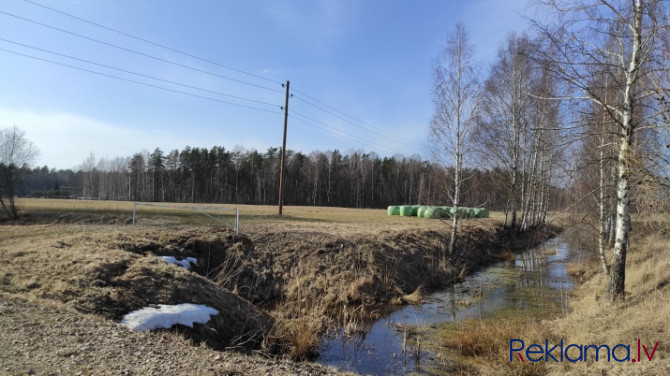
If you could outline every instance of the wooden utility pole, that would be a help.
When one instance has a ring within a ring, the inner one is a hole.
[[[286,141],[287,133],[288,108],[289,102],[289,91],[290,81],[287,80],[286,85],[286,91],[284,111],[284,124],[283,139],[281,157],[280,173],[279,192],[279,208],[278,215],[282,217],[283,211],[283,203],[285,172]]]

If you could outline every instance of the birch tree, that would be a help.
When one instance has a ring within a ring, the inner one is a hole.
[[[436,157],[445,167],[451,165],[453,169],[453,189],[447,191],[451,199],[453,208],[453,215],[450,241],[448,249],[449,255],[453,255],[458,229],[458,210],[460,203],[464,164],[470,151],[469,140],[470,134],[476,123],[480,90],[480,86],[477,77],[477,71],[473,56],[474,48],[470,43],[467,31],[464,25],[459,20],[446,42],[446,46],[438,58],[437,64],[434,70],[434,100],[435,108],[430,127],[430,134],[436,150]]]
[[[524,179],[526,164],[526,158],[529,154],[529,129],[532,123],[533,97],[528,94],[532,93],[535,67],[529,57],[529,50],[534,48],[528,36],[511,34],[498,51],[498,57],[492,67],[484,88],[482,103],[482,118],[477,127],[477,140],[481,144],[480,153],[483,158],[488,158],[491,165],[502,168],[503,175],[499,179],[502,185],[506,186],[508,193],[508,202],[505,209],[505,226],[514,229],[518,228],[518,211],[522,208],[521,199],[525,192],[522,192],[525,186]]]
[[[96,158],[93,152],[90,152],[88,156],[79,168],[82,173],[82,195],[83,199],[92,199],[97,198],[96,189],[96,183],[95,179],[97,174],[96,165]]]
[[[613,302],[625,299],[625,271],[630,229],[630,211],[633,167],[640,164],[635,155],[634,140],[637,133],[648,127],[653,127],[650,101],[655,96],[667,96],[668,87],[654,84],[665,81],[670,69],[668,60],[662,56],[662,43],[668,42],[668,3],[660,0],[582,0],[578,1],[549,0],[539,2],[555,10],[557,23],[552,25],[535,24],[548,42],[553,53],[543,57],[553,65],[554,74],[572,85],[574,91],[563,99],[589,101],[601,107],[617,126],[615,242],[608,279],[607,295]],[[618,92],[613,101],[602,97],[600,83],[592,80],[594,73],[611,77],[612,88]]]
[[[0,129],[0,206],[10,219],[18,219],[18,212],[14,199],[20,182],[19,169],[28,164],[38,155],[39,151],[35,145],[25,137],[25,132],[15,126],[10,128]]]

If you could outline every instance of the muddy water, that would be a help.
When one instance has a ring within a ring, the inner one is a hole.
[[[569,246],[563,234],[536,248],[517,255],[514,260],[503,261],[481,270],[446,290],[434,293],[427,298],[423,304],[400,307],[390,307],[380,312],[382,317],[375,322],[352,324],[326,336],[317,362],[344,370],[363,374],[386,375],[406,374],[414,372],[418,374],[444,374],[450,371],[445,365],[453,364],[442,356],[422,348],[418,363],[415,354],[415,338],[428,330],[435,329],[442,323],[460,320],[471,317],[483,317],[504,310],[537,310],[538,314],[561,313],[566,310],[566,297],[573,284],[566,271],[568,262],[584,257],[583,251]],[[405,357],[402,353],[404,336],[408,336]]]

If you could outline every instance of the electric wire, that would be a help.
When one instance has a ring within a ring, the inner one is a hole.
[[[362,122],[362,121],[335,108],[324,103],[301,91],[294,88],[294,89],[291,90],[321,105],[322,106],[339,113],[342,115],[347,117],[354,121],[358,122]]]
[[[23,0],[26,2],[34,5],[72,18],[104,29],[142,42],[146,43],[183,55],[211,64],[256,78],[277,84],[282,84],[280,82],[248,72],[226,65],[204,58],[192,54],[175,48],[140,37],[131,34],[123,31],[88,20],[42,4],[29,0]]]
[[[73,32],[24,17],[0,10],[0,14],[4,14],[8,16],[77,37],[141,56],[227,80],[279,93],[284,91],[221,75],[191,66],[172,61]],[[360,120],[336,108],[326,104],[301,91],[292,88],[291,91],[299,94],[296,98],[305,103],[345,122],[372,134],[409,146],[415,147],[407,143],[407,140],[393,137],[387,131],[371,125],[366,125]],[[24,1],[34,5],[133,39],[227,69],[276,84],[285,85],[279,82],[213,61],[109,27],[29,0]],[[46,62],[103,76],[185,95],[266,112],[277,113],[273,111],[176,90],[160,86],[116,76],[71,65],[57,62],[5,49],[0,49],[2,51]],[[173,81],[158,78],[78,58],[0,38],[1,40],[44,52],[111,69],[192,89],[265,105],[276,106],[269,103],[197,87]],[[340,137],[345,137],[360,144],[362,142],[355,135],[339,130],[346,135],[339,134],[317,125],[317,123],[327,127],[332,127],[325,123],[296,112],[291,111],[305,119],[294,118],[304,123]],[[390,151],[394,151],[386,146],[372,141],[368,142]],[[374,128],[377,132],[366,127]]]
[[[278,84],[283,84],[274,80],[254,74],[223,64],[197,56],[187,52],[128,33],[75,15],[29,0],[23,1],[42,8],[77,20],[124,36],[186,56],[205,62],[259,79]],[[371,125],[368,126],[384,133],[380,134],[370,130],[363,126],[351,122],[353,121],[362,124],[362,121],[338,109],[328,105],[305,93],[294,89],[293,91],[318,104],[311,103],[297,95],[298,99],[321,110],[368,132],[377,134],[382,137],[414,147],[414,145],[407,144],[406,140],[389,136],[387,131]],[[334,114],[335,112],[341,115]]]
[[[32,46],[0,37],[0,41],[14,44],[20,46],[46,53],[63,57],[82,62],[110,69],[138,76],[176,85],[213,94],[224,96],[232,98],[275,107],[279,108],[280,106],[270,103],[238,96],[217,91],[201,88],[178,82],[135,72],[128,70],[88,60],[83,59],[49,50],[38,47]]]
[[[363,140],[359,139],[354,135],[345,131],[337,129],[328,124],[312,118],[301,113],[293,110],[288,116],[295,115],[304,118],[302,119],[295,118],[301,120],[306,123],[315,127],[326,131],[332,134],[347,138],[356,142],[363,143]],[[369,140],[364,140],[366,143],[380,147],[390,151],[392,151],[388,146]],[[329,128],[331,129],[327,129],[320,126],[318,124]]]
[[[385,134],[389,132],[388,131],[380,128],[373,125],[366,124],[361,120],[342,111],[332,106],[326,104],[307,94],[296,89],[291,89],[306,98],[326,108],[336,112],[364,126],[368,126],[379,131]],[[301,98],[298,98],[303,101],[315,107],[319,108],[320,107],[308,102]]]
[[[204,99],[221,103],[264,112],[275,113],[282,113],[279,111],[275,111],[237,103],[231,102],[209,97],[177,90],[164,87],[148,83],[117,76],[80,67],[34,56],[2,48],[0,48],[1,51],[20,56],[69,68],[83,71],[119,80],[133,83],[167,91],[197,98]]]
[[[274,92],[282,93],[282,90],[275,89],[226,76],[221,75],[201,69],[195,67],[165,59],[114,44],[73,32],[37,21],[0,10],[0,14],[3,14],[27,22],[77,37],[83,39],[91,41],[141,56],[159,61],[183,68],[220,78],[255,87]]]
[[[299,96],[293,96],[297,99],[301,101],[333,116],[347,123],[356,127],[372,134],[378,137],[382,137],[388,140],[398,143],[403,144],[409,147],[416,147],[410,144],[406,141],[401,139],[392,137],[384,133],[375,132],[368,129],[361,125],[353,123],[349,120],[330,111],[322,108],[306,101],[298,95]]]
[[[345,135],[341,134],[335,132],[330,129],[322,127],[307,120],[299,118],[294,115],[290,115],[288,116],[297,121],[301,122],[305,124],[337,137],[344,138],[349,140],[360,144],[366,147],[374,147],[369,144],[359,139]],[[382,145],[380,147],[390,152],[395,152],[395,150],[389,148]]]
[[[386,130],[367,124],[360,120],[320,101],[298,90],[290,89],[296,92],[295,98],[307,104],[358,128],[365,130],[367,132],[394,142],[413,148],[418,146],[422,145],[416,142],[407,140],[398,136],[391,134]],[[301,97],[307,98],[310,100],[318,104],[313,103]],[[336,112],[344,116],[341,116],[333,112]],[[375,129],[373,130],[369,129],[368,127]]]

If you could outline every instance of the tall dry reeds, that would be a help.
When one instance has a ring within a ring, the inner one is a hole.
[[[561,318],[542,320],[522,311],[490,318],[470,319],[447,326],[441,332],[441,346],[456,350],[462,357],[460,373],[467,375],[581,375],[606,374],[647,375],[670,374],[670,357],[664,347],[670,335],[670,327],[666,324],[670,313],[670,220],[660,221],[656,217],[651,224],[634,217],[634,230],[627,264],[626,285],[626,302],[613,304],[604,298],[607,279],[598,263],[579,260],[570,265],[568,272],[581,284],[570,293],[570,312]],[[595,356],[584,362],[522,362],[516,358],[509,362],[511,338],[521,338],[527,344],[548,342],[554,344],[563,340],[565,344],[606,345],[613,347],[618,344],[629,345],[632,352],[637,352],[637,340],[648,347],[650,354],[656,342],[660,343],[652,361],[647,360],[643,351],[641,362],[595,361]]]
[[[440,334],[442,341],[441,345],[447,348],[454,349],[464,358],[461,373],[466,374],[489,375],[545,375],[545,363],[522,362],[517,359],[509,361],[509,351],[510,339],[517,338],[523,338],[525,342],[539,343],[551,337],[551,333],[544,330],[543,323],[522,311],[515,311],[503,317],[476,319],[467,319],[444,328]]]

